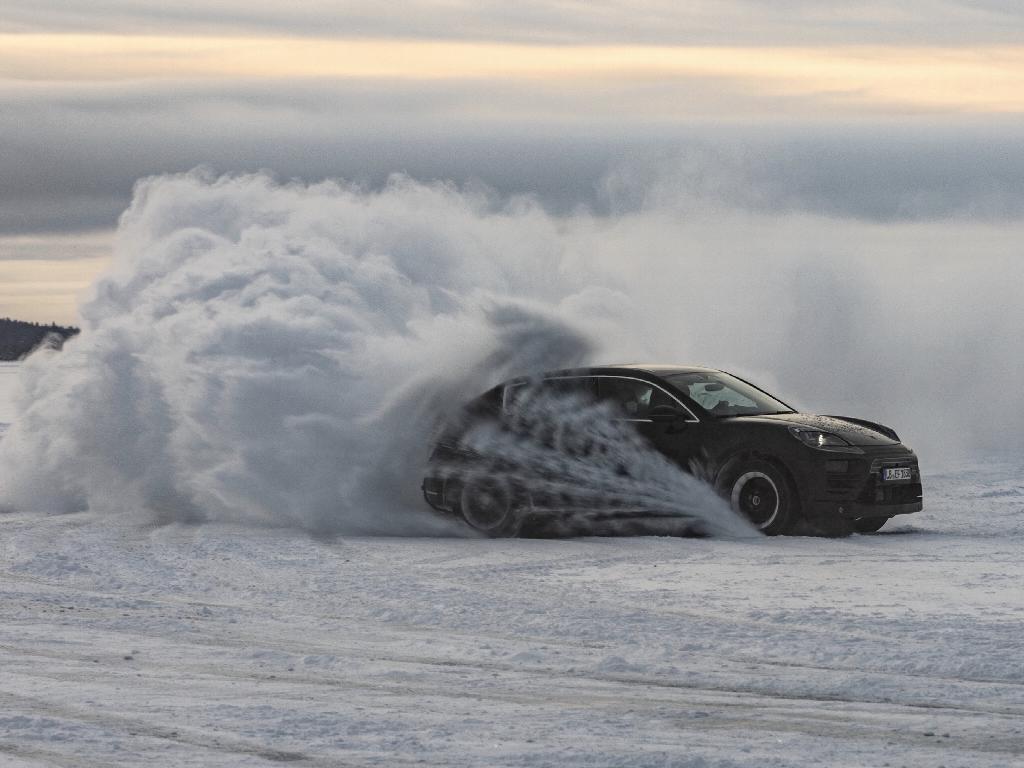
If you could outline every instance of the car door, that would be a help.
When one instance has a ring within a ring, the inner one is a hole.
[[[638,378],[614,376],[603,376],[598,378],[598,396],[601,401],[610,403],[618,419],[627,422],[652,444],[655,449],[685,469],[689,469],[691,461],[700,457],[700,424],[686,406],[664,388],[650,381]],[[669,409],[674,410],[677,415],[668,414]]]

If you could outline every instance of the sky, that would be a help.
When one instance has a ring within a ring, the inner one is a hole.
[[[902,3],[790,0],[604,1],[551,0],[515,3],[466,1],[252,3],[239,0],[8,2],[0,10],[0,314],[45,322],[77,323],[77,299],[109,261],[114,230],[139,178],[203,166],[218,174],[266,170],[283,180],[339,178],[377,189],[394,173],[488,190],[498,202],[529,194],[554,216],[614,217],[684,199],[702,210],[768,216],[804,215],[866,226],[925,227],[924,242],[949,240],[938,233],[968,232],[1002,259],[1017,256],[1015,240],[1024,211],[1024,5],[1008,0],[912,0]],[[985,258],[982,246],[963,258]]]

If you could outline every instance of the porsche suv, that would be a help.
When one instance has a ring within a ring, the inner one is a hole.
[[[618,365],[558,371],[509,381],[485,393],[466,406],[461,421],[448,427],[435,445],[422,487],[427,502],[437,511],[462,517],[469,525],[487,535],[514,535],[536,504],[530,482],[520,480],[517,488],[510,488],[488,475],[488,460],[463,444],[459,437],[484,422],[505,430],[525,392],[546,393],[602,404],[611,419],[627,426],[671,462],[708,480],[732,507],[767,535],[806,531],[830,535],[876,532],[892,517],[922,510],[922,487],[917,457],[889,427],[861,419],[800,413],[747,381],[723,371],[703,367],[659,365]]]

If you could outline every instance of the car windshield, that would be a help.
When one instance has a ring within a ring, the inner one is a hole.
[[[687,395],[700,406],[714,416],[725,417],[748,415],[763,415],[794,412],[788,406],[749,384],[726,373],[714,371],[668,374],[664,378]]]

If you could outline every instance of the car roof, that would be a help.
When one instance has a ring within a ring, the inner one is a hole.
[[[606,365],[550,371],[543,374],[544,376],[563,375],[579,375],[583,374],[596,375],[613,375],[617,373],[644,373],[657,376],[663,376],[680,373],[700,373],[717,372],[717,369],[692,365],[652,364],[610,364]]]
[[[718,372],[718,369],[711,368],[703,366],[691,365],[655,364],[616,364],[602,367],[608,368],[632,370],[642,371],[657,375],[667,375],[677,373],[685,373]]]

